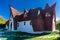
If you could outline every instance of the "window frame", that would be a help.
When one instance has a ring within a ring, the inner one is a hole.
[[[45,17],[51,16],[49,12],[46,12],[45,16],[47,16]]]
[[[26,22],[24,20],[24,25],[26,25]]]

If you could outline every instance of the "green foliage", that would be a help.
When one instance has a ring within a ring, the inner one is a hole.
[[[0,28],[5,28],[5,24],[0,24]]]
[[[43,37],[49,36],[50,37],[50,36],[58,36],[58,34],[55,33],[51,33],[51,34],[45,34],[45,35],[43,34],[43,35],[40,34],[30,34],[30,33],[25,33],[25,32],[5,32],[6,35],[16,35],[15,37],[12,36],[12,37],[11,36],[8,38],[8,40],[57,40],[57,37],[52,37],[52,38],[49,38],[47,37],[47,38],[43,38]],[[19,36],[22,36],[22,37],[19,37]],[[23,37],[23,36],[26,36],[26,37]],[[31,36],[30,38],[29,36]],[[43,37],[40,36],[43,36]],[[17,37],[16,36],[17,36]],[[41,37],[41,38],[40,37]]]
[[[60,22],[58,22],[57,24],[57,28],[59,29],[60,32]]]
[[[5,24],[6,22],[5,18],[4,20],[3,17],[0,16],[0,24]]]
[[[57,23],[57,28],[59,31],[59,36],[60,34],[60,21],[58,22]]]
[[[5,26],[6,21],[1,15],[0,17],[0,28],[4,28]]]

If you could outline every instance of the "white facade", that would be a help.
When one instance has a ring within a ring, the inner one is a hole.
[[[52,32],[53,32],[56,30],[55,27],[54,17],[53,19],[52,28]]]
[[[21,21],[23,22],[18,22],[19,25],[18,26],[17,31],[25,32],[30,33],[39,34],[45,32],[50,33],[52,31],[44,31],[38,32],[34,32],[32,25],[31,26],[30,21],[25,21]],[[25,22],[25,26],[24,23],[24,22]]]
[[[17,22],[18,26],[17,24],[17,30],[14,30],[14,23],[13,18],[9,18],[11,19],[9,22],[9,28],[6,24],[6,29],[8,29],[8,30],[17,32],[18,31],[30,33],[39,34],[45,32],[47,33],[52,32],[50,31],[44,31],[38,32],[34,32],[32,25],[30,23],[30,19],[29,21],[25,21]],[[53,23],[52,30],[53,31],[55,31],[55,27],[54,20],[53,18],[53,22],[52,25]],[[24,24],[24,22],[25,22],[25,23]],[[11,24],[12,24],[12,25],[11,26]]]
[[[9,22],[9,26],[6,25],[6,29],[11,30],[9,31],[14,31],[14,23],[13,18],[10,18]]]
[[[14,30],[14,22],[12,17],[10,17],[9,26],[9,30],[15,31]]]
[[[30,25],[30,21],[23,21],[21,22],[17,22],[19,23],[19,27],[17,29],[18,31],[25,32],[31,32],[29,33],[33,32],[33,29],[31,23]],[[25,22],[25,24],[23,23]]]
[[[6,24],[6,29],[8,29],[8,26]]]

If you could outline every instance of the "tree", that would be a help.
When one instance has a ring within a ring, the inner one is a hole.
[[[60,21],[58,22],[57,23],[57,28],[59,31],[59,36],[60,34]]]
[[[5,26],[6,21],[1,15],[0,17],[0,28],[4,28]]]
[[[4,18],[0,16],[0,24],[5,24],[6,20]]]

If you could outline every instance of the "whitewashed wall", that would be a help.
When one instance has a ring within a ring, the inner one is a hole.
[[[55,30],[55,26],[54,17],[53,19],[52,28],[52,32],[56,31]]]
[[[8,26],[6,24],[6,29],[8,29]]]
[[[25,25],[24,26],[24,21],[20,22],[18,22],[19,24],[19,26],[17,30],[23,32],[31,32],[29,33],[33,32],[33,29],[31,24],[30,26],[30,21],[25,21]]]
[[[13,31],[14,31],[14,22],[12,17],[11,16],[9,22],[9,26],[8,30]],[[11,22],[12,24],[12,29],[11,26]],[[7,25],[7,27],[8,27],[8,26]]]
[[[24,21],[20,22],[18,22],[19,24],[19,26],[16,31],[27,32],[28,33],[39,34],[44,33],[42,32],[50,33],[52,31],[46,31],[34,32],[33,29],[32,25],[30,25],[30,21],[26,21],[26,24],[24,26]]]
[[[9,26],[8,30],[17,32],[18,31],[25,32],[29,33],[38,34],[45,32],[48,33],[52,31],[46,31],[34,32],[33,29],[32,25],[30,25],[30,21],[25,21],[25,25],[24,26],[24,21],[20,22],[18,22],[19,26],[18,25],[17,30],[14,30],[14,25],[13,20],[12,18],[10,22],[12,22],[12,30],[10,26]]]

